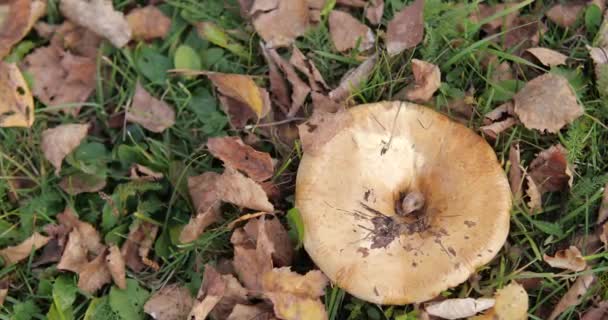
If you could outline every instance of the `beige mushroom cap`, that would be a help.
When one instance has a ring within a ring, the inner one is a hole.
[[[421,302],[431,299],[447,289],[463,282],[479,267],[489,262],[498,252],[504,243],[508,234],[511,203],[511,195],[507,179],[492,149],[485,141],[471,130],[426,107],[404,102],[381,102],[354,107],[347,111],[353,120],[315,153],[304,153],[297,176],[296,205],[303,217],[305,249],[321,270],[337,285],[358,298],[381,304],[403,304]],[[405,215],[396,215],[396,206],[404,196],[413,192],[423,194],[426,206],[417,212]]]

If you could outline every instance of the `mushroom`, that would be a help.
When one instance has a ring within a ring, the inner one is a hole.
[[[305,152],[298,170],[296,188],[296,205],[302,216],[304,227],[304,247],[318,267],[337,285],[358,298],[380,304],[406,304],[426,301],[463,282],[479,267],[489,262],[502,247],[508,234],[511,203],[511,195],[508,181],[491,147],[478,135],[471,130],[426,107],[404,102],[381,102],[354,107],[348,110],[351,120],[326,143],[312,152]]]

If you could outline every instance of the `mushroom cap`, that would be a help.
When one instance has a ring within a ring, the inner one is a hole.
[[[492,149],[485,140],[471,130],[426,107],[404,102],[380,102],[353,107],[347,111],[352,117],[352,121],[316,152],[304,154],[298,170],[296,189],[296,205],[302,216],[304,227],[304,247],[319,268],[337,285],[358,298],[380,304],[405,304],[426,301],[463,282],[479,267],[487,263],[498,253],[508,236],[511,202],[511,193],[507,179]],[[407,190],[423,193],[425,200],[424,214],[406,222],[407,228],[390,239],[391,229],[390,223],[381,227],[382,223],[396,219],[395,205]],[[424,220],[422,229],[417,227]]]

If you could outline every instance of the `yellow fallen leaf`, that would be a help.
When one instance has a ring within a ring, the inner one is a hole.
[[[25,37],[37,20],[45,14],[47,5],[46,0],[15,0],[13,1],[0,1],[0,58],[3,58],[10,53],[13,46]]]
[[[0,62],[0,127],[30,127],[34,121],[34,103],[32,94],[21,72],[15,63],[10,63]]]
[[[217,73],[206,73],[206,74],[220,92],[224,95],[237,100],[246,104],[255,112],[258,118],[262,118],[269,110],[269,101],[267,92],[257,86],[251,77],[245,75]]]
[[[499,290],[495,293],[495,306],[482,315],[469,318],[469,320],[523,320],[528,319],[527,313],[528,307],[528,296],[523,286],[515,282],[513,282]]]

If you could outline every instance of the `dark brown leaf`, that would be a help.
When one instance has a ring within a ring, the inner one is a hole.
[[[330,98],[335,101],[343,101],[349,98],[351,94],[360,88],[367,80],[374,68],[378,59],[378,54],[374,54],[361,63],[357,68],[353,69],[346,73],[340,82],[339,86],[331,91],[329,94]]]
[[[286,76],[288,81],[291,85],[291,105],[288,111],[287,116],[294,116],[299,110],[304,103],[308,95],[311,90],[307,84],[301,80],[299,76],[296,72],[294,66],[285,60],[273,49],[269,49],[268,53],[272,60],[276,63]]]
[[[424,33],[424,21],[423,16],[424,0],[417,0],[405,7],[394,16],[392,20],[388,23],[387,28],[386,47],[389,55],[396,55],[407,49],[413,48],[422,41]]]
[[[581,320],[603,320],[608,318],[608,301],[601,301],[597,306],[590,309],[582,316]]]
[[[521,197],[521,192],[523,181],[523,169],[521,165],[520,154],[520,150],[519,143],[516,142],[511,145],[509,153],[509,159],[510,167],[508,176],[511,189],[514,199],[519,200]]]
[[[76,174],[72,175],[63,177],[59,184],[60,188],[70,195],[77,195],[82,193],[86,193],[95,192],[102,190],[106,185],[106,179],[104,178],[86,174]]]
[[[563,146],[558,144],[540,152],[537,156],[531,163],[529,167],[529,175],[538,187],[540,193],[553,192],[563,190],[571,185],[573,177],[567,158],[567,151]]]
[[[215,157],[223,161],[225,165],[241,171],[254,180],[259,181],[263,181],[272,177],[274,171],[272,159],[268,153],[258,151],[247,145],[245,145],[241,139],[237,137],[219,137],[208,139],[207,146],[210,153]]]
[[[156,238],[158,230],[158,226],[144,221],[137,221],[131,228],[127,239],[124,243],[121,249],[121,252],[127,266],[132,270],[136,272],[142,271],[148,264],[148,254]]]

